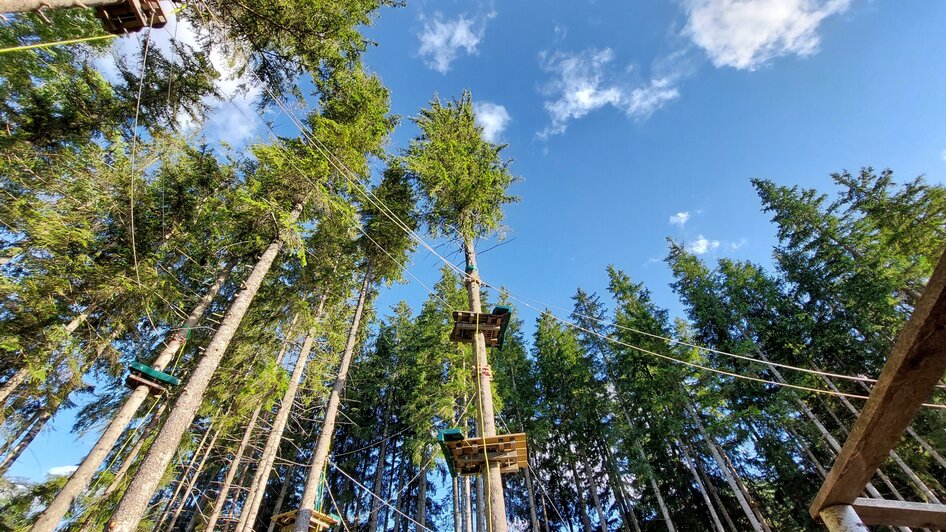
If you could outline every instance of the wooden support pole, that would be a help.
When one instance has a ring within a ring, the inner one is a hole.
[[[946,370],[946,254],[939,261],[913,313],[900,335],[869,398],[864,406],[826,480],[810,507],[811,516],[818,517],[827,507],[852,504],[898,442],[924,402],[931,396],[935,386]]]

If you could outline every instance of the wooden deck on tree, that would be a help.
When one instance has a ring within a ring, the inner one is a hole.
[[[454,327],[450,336],[451,341],[463,343],[472,343],[476,332],[483,332],[487,347],[502,347],[506,329],[508,325],[511,314],[508,307],[502,306],[497,306],[492,313],[477,313],[466,311],[453,311]]]
[[[527,442],[525,433],[512,434],[487,437],[477,437],[461,439],[447,439],[440,442],[444,450],[449,468],[454,475],[464,476],[478,474],[485,471],[488,458],[490,468],[499,468],[500,473],[514,473],[528,466]]]
[[[161,28],[166,25],[167,19],[158,0],[127,0],[123,3],[97,7],[96,16],[101,19],[105,30],[111,33],[120,35],[131,32],[136,32],[145,27]]]
[[[314,510],[312,510],[310,515],[309,528],[309,532],[316,532],[325,530],[338,524],[339,520],[335,516],[331,516]],[[272,521],[283,531],[291,531],[297,515],[298,510],[291,511],[279,514],[272,517]]]
[[[133,389],[141,385],[147,386],[151,395],[162,395],[168,393],[170,387],[179,385],[181,381],[177,378],[138,362],[134,362],[129,365],[129,374],[126,378],[125,382],[126,386]]]

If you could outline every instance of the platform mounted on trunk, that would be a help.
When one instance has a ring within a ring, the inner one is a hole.
[[[147,386],[151,395],[160,395],[168,393],[170,387],[178,386],[181,382],[178,378],[138,362],[132,362],[129,366],[129,374],[126,379],[125,383],[128,387],[133,389],[141,385]]]
[[[488,458],[490,468],[499,468],[500,473],[513,473],[528,466],[528,459],[526,433],[521,433],[482,437],[466,438],[460,428],[440,430],[438,437],[438,442],[442,449],[449,469],[452,475],[457,476],[475,475],[485,471]]]
[[[493,347],[502,348],[505,334],[511,315],[510,307],[501,305],[495,307],[491,313],[477,313],[465,311],[453,311],[454,327],[450,336],[451,341],[465,343],[472,343],[476,332],[483,332],[487,347]]]
[[[105,30],[111,33],[121,35],[132,32],[136,32],[146,27],[159,28],[166,26],[167,19],[158,0],[127,0],[122,3],[97,7],[96,16],[101,19]]]
[[[309,528],[309,532],[317,532],[331,528],[339,523],[340,518],[333,514],[331,515],[312,510],[310,515]],[[288,532],[292,530],[298,511],[297,509],[273,516],[272,520],[281,531]]]

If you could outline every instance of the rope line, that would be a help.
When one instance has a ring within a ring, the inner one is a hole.
[[[28,45],[17,46],[0,49],[0,54],[35,49],[43,49],[56,46],[67,45],[92,41],[115,38],[119,36],[115,34],[106,34],[108,35],[103,35],[57,41],[53,42],[39,43]]]
[[[427,531],[434,532],[433,530],[423,525],[398,509],[390,504],[389,502],[377,495],[371,490],[355,479],[330,460],[327,462],[337,471],[350,480],[355,484],[366,491],[380,502],[415,524],[422,529]]]

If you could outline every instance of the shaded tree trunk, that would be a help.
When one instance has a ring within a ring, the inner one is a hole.
[[[699,459],[695,459],[694,464],[703,481],[704,485],[707,487],[712,498],[723,517],[730,532],[739,532],[734,523],[725,505],[721,499],[711,479],[705,472]]]
[[[272,242],[262,254],[231,305],[200,360],[195,367],[136,476],[126,492],[110,521],[111,532],[133,532],[147,510],[149,501],[171,461],[184,433],[193,421],[211,379],[271,266],[282,247],[284,241],[280,238]],[[289,223],[294,223],[301,213],[302,205],[297,203],[289,218]]]
[[[229,467],[220,488],[206,525],[206,530],[214,530],[228,497],[229,491],[238,469],[244,453],[248,445],[257,421],[262,405],[258,405],[254,410],[248,423],[243,436],[237,449],[234,454]]]
[[[149,387],[142,385],[136,387],[122,405],[96,443],[71,476],[69,480],[33,525],[34,532],[53,532],[78,496],[86,489],[97,471],[141,406],[149,395]],[[224,267],[220,273],[182,324],[181,330],[189,331],[196,326],[201,318],[220,291],[229,273],[229,268]],[[162,372],[172,360],[186,340],[186,333],[174,333],[161,352],[152,363],[152,368]]]
[[[277,515],[282,512],[282,508],[291,482],[295,466],[287,466],[283,482],[278,495],[274,503],[273,515]],[[267,532],[273,532],[276,523],[271,519],[268,525]]]
[[[222,430],[218,429],[207,446],[192,476],[187,481],[182,493],[180,505],[179,503],[168,526],[168,530],[173,530],[177,521],[185,507],[190,496],[190,493],[198,479],[202,473],[208,458],[215,448],[216,442]]]
[[[254,527],[259,509],[262,502],[271,472],[276,459],[286,426],[317,332],[314,326],[309,331],[298,356],[286,390],[285,391],[274,419],[264,448],[253,480],[237,526],[237,530],[250,530]],[[316,315],[317,320],[320,316],[326,298],[323,294]]]
[[[693,476],[695,484],[698,488],[708,509],[717,532],[726,532],[710,498],[706,487],[703,483],[698,473],[686,446],[683,442],[678,440],[677,442],[680,447],[684,457],[685,464]]]
[[[347,382],[347,378],[357,341],[366,300],[371,286],[371,264],[367,263],[357,305],[353,316],[345,349],[342,355],[336,380],[330,393],[323,420],[322,426],[312,458],[310,467],[295,523],[293,527],[294,532],[308,532],[310,518],[312,510],[321,508],[321,501],[316,501],[323,472],[327,463],[329,449],[332,441],[342,393]]]
[[[48,409],[44,409],[39,412],[37,417],[28,430],[19,442],[11,448],[0,464],[0,476],[4,475],[25,450],[32,442],[53,415]]]

